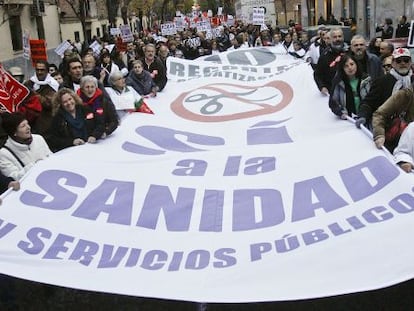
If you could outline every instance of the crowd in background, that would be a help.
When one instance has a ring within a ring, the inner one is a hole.
[[[317,35],[312,37],[297,23],[290,21],[287,28],[237,23],[231,26],[219,26],[214,38],[202,31],[187,30],[168,36],[161,36],[158,30],[137,33],[131,42],[120,42],[120,38],[107,34],[102,38],[92,38],[102,47],[99,51],[77,40],[63,53],[61,64],[50,64],[45,61],[36,62],[34,75],[25,78],[20,67],[8,68],[9,73],[26,86],[31,92],[19,106],[18,112],[2,114],[1,128],[0,170],[2,174],[2,192],[11,187],[15,190],[19,189],[18,181],[37,161],[65,148],[96,142],[109,136],[114,132],[126,114],[134,112],[154,113],[145,103],[145,97],[154,97],[168,86],[166,58],[174,57],[192,60],[202,56],[251,47],[274,47],[278,50],[308,62],[313,67],[315,83],[322,94],[329,96],[329,108],[341,119],[353,118],[358,128],[364,125],[373,132],[374,142],[378,148],[386,147],[391,152],[408,154],[407,147],[398,146],[399,136],[393,141],[386,139],[388,124],[398,113],[408,123],[414,119],[414,108],[411,83],[412,74],[410,51],[404,48],[396,48],[385,40],[394,34],[392,20],[386,19],[384,24],[377,27],[379,35],[369,40],[356,33],[355,22],[351,19],[338,22],[332,14],[326,21],[321,17]],[[409,25],[403,15],[394,32],[397,37],[408,37]],[[403,157],[398,163],[408,172],[414,166],[412,158]],[[349,44],[344,40],[344,33],[340,25],[351,25],[352,38]],[[399,110],[402,105],[405,109],[404,113]]]

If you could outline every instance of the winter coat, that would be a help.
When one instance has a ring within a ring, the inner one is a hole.
[[[334,114],[340,116],[343,114],[348,114],[349,116],[356,115],[357,113],[351,88],[348,83],[346,83],[341,79],[337,84],[333,86],[333,90],[329,99],[329,106]],[[367,78],[360,80],[357,87],[359,96],[361,101],[363,100],[369,91],[371,83],[371,78],[367,76]]]
[[[401,115],[403,116],[405,122],[409,123],[414,121],[414,96],[413,91],[410,87],[410,89],[404,89],[400,90],[395,93],[382,105],[374,112],[372,120],[373,132],[373,136],[374,140],[380,137],[385,137],[386,130],[389,126],[394,117]],[[388,150],[392,151],[396,146],[398,142],[389,142],[385,141],[385,146]]]
[[[37,161],[45,158],[52,153],[43,137],[36,134],[32,134],[33,140],[29,145],[18,142],[9,137],[4,145],[11,149],[20,160],[22,164],[19,161],[11,152],[4,147],[0,149],[0,169],[3,174],[16,180],[19,180],[24,174],[30,170]]]
[[[86,106],[76,105],[76,115],[84,119],[85,135],[84,137],[80,137],[80,135],[76,135],[72,129],[72,127],[65,117],[65,113],[63,108],[59,108],[59,109],[55,116],[53,117],[49,131],[48,142],[54,152],[73,146],[73,142],[76,138],[80,138],[86,141],[88,137],[94,136],[97,140],[101,137],[104,132],[104,126],[102,118],[96,118],[94,113],[90,111]]]

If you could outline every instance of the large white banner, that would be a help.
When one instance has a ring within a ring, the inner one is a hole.
[[[380,288],[410,279],[414,273],[414,251],[411,246],[414,233],[414,175],[403,173],[382,150],[377,150],[370,138],[348,121],[340,120],[329,111],[327,100],[315,87],[309,65],[264,48],[239,50],[193,62],[169,58],[169,81],[164,91],[147,102],[155,114],[130,114],[114,134],[96,144],[69,148],[37,163],[23,181],[21,191],[7,193],[0,208],[0,272],[21,278],[75,288],[132,295],[204,302],[243,302],[289,300],[321,297]]]

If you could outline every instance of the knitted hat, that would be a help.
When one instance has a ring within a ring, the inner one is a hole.
[[[2,126],[4,130],[9,136],[13,136],[16,132],[17,128],[26,118],[22,113],[18,112],[13,112],[15,113],[5,113],[1,114],[2,122]]]

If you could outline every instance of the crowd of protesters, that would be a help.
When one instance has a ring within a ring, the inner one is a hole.
[[[144,101],[145,97],[154,96],[168,86],[166,58],[171,57],[183,58],[192,60],[205,55],[212,55],[226,51],[256,47],[275,47],[279,50],[309,63],[314,71],[315,84],[323,95],[329,96],[329,108],[341,119],[353,118],[358,128],[364,125],[373,132],[375,145],[381,149],[384,145],[392,153],[397,146],[398,140],[393,142],[385,140],[388,123],[397,114],[402,114],[402,105],[406,122],[414,121],[414,102],[411,83],[412,74],[410,51],[405,48],[394,49],[393,45],[385,41],[393,29],[389,20],[376,28],[380,35],[368,41],[361,35],[354,33],[349,46],[344,39],[344,33],[333,15],[329,19],[330,26],[320,25],[317,35],[311,38],[299,24],[290,20],[288,29],[239,23],[232,26],[219,26],[214,38],[209,38],[205,32],[194,30],[185,30],[169,36],[161,36],[158,30],[141,32],[134,35],[133,41],[120,44],[120,37],[113,37],[107,34],[102,38],[94,38],[102,48],[98,51],[77,41],[63,53],[61,64],[50,64],[45,61],[36,62],[34,75],[26,79],[19,67],[8,68],[9,73],[26,86],[31,91],[19,108],[19,112],[2,114],[0,161],[2,192],[9,187],[18,190],[18,181],[37,161],[65,148],[96,142],[109,136],[114,132],[126,114],[133,112],[153,113]],[[397,26],[396,36],[408,36],[408,24],[404,15]],[[407,171],[414,167],[412,158],[401,157],[400,165]],[[409,147],[400,146],[396,149],[400,154]]]

